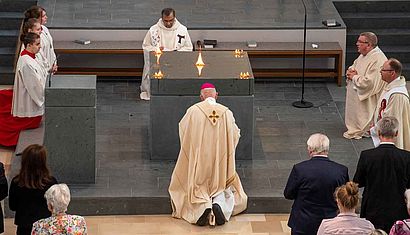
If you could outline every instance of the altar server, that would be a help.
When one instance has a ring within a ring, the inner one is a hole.
[[[150,65],[149,60],[150,52],[155,51],[193,51],[193,46],[191,40],[186,27],[179,22],[176,18],[175,10],[171,8],[164,8],[161,13],[161,17],[156,24],[151,27],[147,33],[144,39],[142,47],[144,51],[144,66],[141,85],[141,91],[140,98],[144,100],[150,100],[150,86],[149,75]]]

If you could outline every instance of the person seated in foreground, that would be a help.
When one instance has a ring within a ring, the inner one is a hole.
[[[324,219],[318,229],[317,235],[334,234],[360,234],[367,235],[375,229],[371,222],[363,218],[359,218],[355,211],[356,207],[358,206],[359,200],[359,190],[358,185],[351,181],[337,188],[335,192],[335,197],[337,205],[339,210],[339,214],[335,218],[329,219]]]
[[[395,222],[390,231],[389,235],[409,235],[410,233],[410,219],[407,219],[403,220],[399,220]],[[405,196],[405,198],[407,209],[408,214],[410,215],[410,189],[407,189],[404,194]]]
[[[82,216],[66,214],[67,209],[70,201],[70,190],[66,184],[55,184],[48,189],[45,193],[44,196],[47,201],[48,210],[53,214],[49,217],[44,219],[39,220],[33,224],[32,232],[31,235],[87,235],[87,229],[85,220]]]
[[[245,210],[247,206],[247,196],[242,187],[240,179],[235,168],[235,150],[240,137],[240,131],[235,122],[233,114],[228,108],[216,102],[218,94],[214,85],[206,83],[201,86],[200,97],[202,101],[193,105],[189,108],[179,124],[179,131],[181,147],[177,162],[172,175],[169,190],[173,212],[172,216],[176,218],[182,218],[191,223],[201,226],[208,225],[222,225],[230,219],[231,215],[235,215]]]

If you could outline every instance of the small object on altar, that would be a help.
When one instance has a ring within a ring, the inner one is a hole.
[[[78,40],[74,40],[74,42],[79,44],[86,45],[90,44],[92,42],[90,40],[82,39],[76,39]]]
[[[234,54],[236,58],[243,57],[244,53],[242,49],[235,49]]]
[[[317,49],[319,46],[320,45],[316,44],[312,43],[311,45],[313,49]]]
[[[256,48],[257,46],[257,42],[253,40],[249,40],[251,41],[247,41],[247,46],[250,48]]]

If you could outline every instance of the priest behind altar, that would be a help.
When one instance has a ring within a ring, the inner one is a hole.
[[[242,187],[240,179],[235,169],[235,150],[240,137],[240,131],[236,124],[232,112],[226,107],[215,102],[218,94],[213,84],[206,83],[201,86],[200,97],[202,101],[193,105],[189,108],[179,124],[179,131],[181,147],[177,162],[172,175],[169,190],[173,212],[172,217],[182,218],[191,223],[201,226],[208,225],[221,225],[230,219],[231,215],[235,215],[245,210],[247,206],[247,196]]]
[[[143,100],[150,100],[150,88],[149,71],[150,67],[149,60],[149,56],[150,52],[159,50],[164,51],[193,51],[193,46],[191,40],[186,27],[179,22],[176,18],[176,14],[174,9],[170,8],[164,8],[161,13],[161,17],[156,24],[151,27],[144,38],[142,47],[144,51],[144,65],[142,79],[140,89],[141,89],[140,98]]]

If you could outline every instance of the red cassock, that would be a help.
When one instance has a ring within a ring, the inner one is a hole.
[[[8,89],[6,90],[0,90],[0,145],[7,146],[13,146],[17,145],[18,138],[21,131],[25,129],[31,129],[39,127],[43,116],[29,117],[13,117],[11,113],[13,93],[14,90]]]

